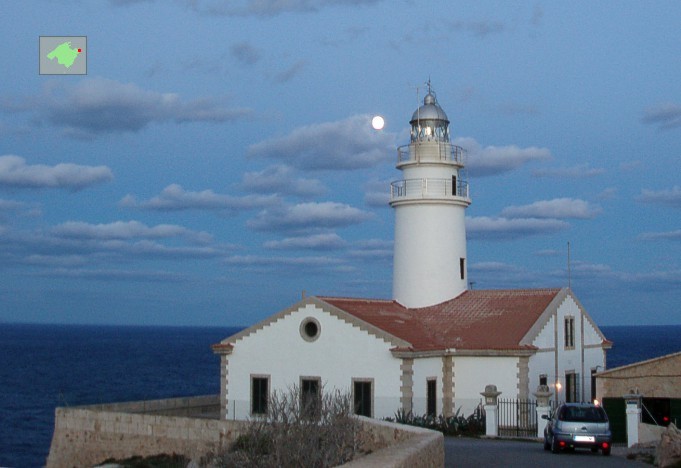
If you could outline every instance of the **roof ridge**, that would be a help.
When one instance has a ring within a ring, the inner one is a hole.
[[[334,296],[314,296],[322,300],[343,300],[348,301],[377,302],[394,303],[398,303],[393,299],[385,299],[363,298],[352,297]]]

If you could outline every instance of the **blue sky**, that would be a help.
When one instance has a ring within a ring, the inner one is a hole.
[[[429,78],[450,120],[453,140],[468,150],[468,171],[473,202],[467,211],[469,275],[476,289],[567,286],[567,242],[571,244],[572,288],[598,324],[681,324],[681,28],[681,5],[673,2],[448,2],[357,0],[26,0],[3,4],[0,34],[4,47],[0,85],[0,321],[171,325],[248,325],[297,301],[301,294],[386,298],[391,297],[393,214],[387,203],[390,181],[401,178],[395,167],[397,146],[408,143],[408,123]],[[42,35],[87,35],[88,76],[38,75],[38,38]],[[378,133],[368,123],[376,113],[385,117],[386,127]]]

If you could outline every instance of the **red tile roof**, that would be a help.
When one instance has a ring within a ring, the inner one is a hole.
[[[450,349],[501,350],[534,349],[520,342],[561,290],[557,289],[521,289],[517,290],[478,290],[466,291],[454,299],[429,307],[408,309],[395,301],[328,297],[319,297],[319,299],[395,336],[410,343],[412,350],[421,351]]]

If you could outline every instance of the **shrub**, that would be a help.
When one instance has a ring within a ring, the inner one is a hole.
[[[302,466],[316,468],[335,466],[349,461],[358,453],[358,438],[359,424],[352,414],[352,400],[349,394],[337,390],[330,392],[321,391],[321,396],[316,402],[304,404],[300,388],[295,386],[284,392],[273,391],[268,402],[268,412],[266,416],[252,420],[247,431],[236,440],[227,453],[220,454],[213,462],[225,467],[285,467]]]
[[[466,417],[460,415],[460,407],[453,416],[446,417],[442,415],[437,416],[427,415],[415,415],[410,412],[406,412],[401,409],[396,412],[394,418],[386,418],[387,421],[393,422],[436,430],[448,436],[456,436],[460,435],[473,436],[478,436],[484,433],[485,425],[484,414],[482,408],[478,407],[470,416]]]

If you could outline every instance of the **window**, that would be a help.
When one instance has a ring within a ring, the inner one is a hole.
[[[565,317],[565,328],[564,341],[564,345],[566,349],[570,349],[574,348],[575,336],[574,317]]]
[[[321,330],[321,325],[315,318],[311,317],[307,317],[301,322],[299,330],[302,338],[306,341],[311,342],[315,341],[319,337]]]
[[[596,378],[595,376],[597,372],[597,368],[593,369],[591,369],[591,401],[593,402],[594,399],[596,399]]]
[[[251,397],[251,413],[255,415],[267,413],[268,400],[269,396],[268,392],[269,382],[269,377],[265,376],[252,376],[251,385],[252,394]]]
[[[302,414],[309,419],[319,419],[321,406],[320,378],[301,378],[301,404]]]
[[[567,373],[566,371],[565,378],[565,402],[579,402],[578,396],[579,392],[578,387],[578,380],[577,378],[578,374],[571,372]]]
[[[463,281],[465,278],[465,258],[460,258],[460,277]]]
[[[547,375],[545,374],[541,374],[539,378],[539,385],[543,386],[547,386]]]
[[[372,382],[369,380],[353,380],[353,391],[354,413],[361,416],[372,417]]]
[[[458,195],[457,186],[457,178],[454,174],[452,177],[452,194],[453,196],[457,196]]]
[[[437,415],[436,385],[436,379],[427,379],[427,415],[433,417]]]

